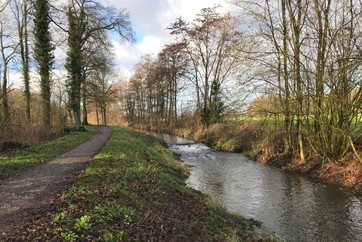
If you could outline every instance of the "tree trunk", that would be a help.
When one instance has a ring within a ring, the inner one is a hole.
[[[96,115],[97,125],[101,124],[100,123],[99,120],[99,116],[98,105],[95,105],[96,111]]]
[[[43,126],[47,128],[49,128],[51,124],[51,99],[50,101],[51,94],[50,81],[50,77],[49,75],[47,76],[42,76],[41,79],[41,86],[42,86],[41,90],[42,102],[43,122]]]
[[[54,59],[53,53],[54,47],[51,42],[51,34],[49,28],[50,21],[49,14],[49,4],[47,0],[36,0],[35,4],[34,19],[35,26],[34,27],[34,36],[35,40],[34,49],[34,55],[37,62],[39,66],[40,84],[41,89],[42,105],[43,125],[45,128],[49,128],[51,123],[51,82],[50,73]]]
[[[29,65],[29,54],[28,33],[28,9],[27,0],[23,0],[23,8],[22,29],[21,34],[19,34],[20,40],[21,56],[23,67],[24,88],[24,92],[26,105],[25,110],[26,108],[26,119],[29,124],[31,121],[31,101],[30,86]]]
[[[10,116],[9,104],[8,99],[8,89],[7,85],[8,85],[7,81],[8,75],[8,68],[9,56],[6,56],[6,47],[4,46],[2,32],[3,34],[3,27],[1,24],[0,41],[1,54],[2,60],[3,74],[2,93],[2,104],[3,108],[4,120],[8,120]]]
[[[290,92],[289,80],[288,59],[289,55],[288,50],[288,25],[286,15],[286,0],[282,0],[282,14],[283,36],[283,76],[284,80],[285,100],[285,116],[284,121],[286,134],[285,137],[285,147],[284,151],[287,153],[291,150],[292,144],[291,132],[292,128],[292,124],[293,120],[290,109],[291,109],[290,104],[291,95]]]
[[[82,125],[86,125],[90,124],[88,122],[88,118],[87,103],[87,99],[86,86],[85,81],[82,86],[82,97],[83,95],[82,100],[83,103],[82,108],[82,116],[83,120]]]
[[[102,111],[102,117],[103,125],[107,125],[107,106],[105,105],[103,105],[101,109]]]
[[[10,112],[8,100],[8,96],[7,79],[7,63],[8,62],[4,61],[3,66],[3,75],[2,92],[2,102],[3,108],[4,120],[8,120],[10,116]]]
[[[303,163],[305,161],[303,141],[302,127],[303,107],[303,92],[302,87],[301,64],[300,60],[301,56],[300,50],[301,52],[301,44],[300,39],[302,23],[302,17],[303,13],[302,0],[297,0],[296,10],[292,5],[289,1],[287,6],[289,11],[289,17],[291,21],[292,31],[294,37],[293,40],[294,48],[293,55],[293,70],[294,78],[296,89],[295,98],[296,96],[296,122],[297,128],[296,126],[298,145],[300,157]],[[294,14],[296,11],[296,17]]]

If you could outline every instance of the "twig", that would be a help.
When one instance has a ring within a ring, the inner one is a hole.
[[[349,136],[349,140],[351,144],[352,149],[357,158],[362,165],[362,160],[360,156],[358,154],[353,143],[351,136]]]

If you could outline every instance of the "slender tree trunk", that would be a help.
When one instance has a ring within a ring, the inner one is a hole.
[[[95,105],[96,111],[96,115],[97,125],[101,124],[100,123],[99,120],[99,116],[98,105],[97,104]]]
[[[171,125],[172,123],[172,117],[173,101],[173,94],[172,96],[173,89],[170,83],[168,86],[169,99],[168,112],[168,124]]]
[[[4,120],[2,116],[3,115],[0,111],[0,135],[2,131],[4,126],[3,124],[5,120]],[[1,81],[2,75],[2,66],[0,66],[0,100],[2,100],[2,94],[3,96],[2,91]]]
[[[10,116],[10,112],[8,98],[7,78],[7,63],[8,62],[4,61],[3,66],[3,75],[2,92],[2,102],[4,118],[6,120],[8,120]]]
[[[22,0],[22,4],[15,2],[15,9],[13,10],[15,17],[17,21],[17,27],[19,40],[20,54],[22,66],[22,73],[24,84],[24,91],[26,120],[29,124],[31,120],[30,101],[30,88],[29,65],[29,58],[28,35],[28,5],[27,0]]]
[[[197,100],[197,109],[196,113],[200,116],[201,109],[201,105],[200,90],[198,76],[198,74],[196,70],[195,83],[195,88]]]
[[[284,121],[286,133],[285,138],[285,152],[287,153],[291,150],[292,144],[291,132],[293,119],[291,114],[290,99],[291,99],[289,79],[288,60],[289,53],[288,52],[288,26],[286,12],[286,0],[282,0],[282,9],[283,41],[283,77],[284,81],[285,101],[284,103],[285,107],[285,114]]]
[[[175,74],[174,83],[174,93],[173,91],[174,99],[174,108],[173,112],[174,110],[173,121],[173,127],[175,127],[177,123],[177,78]]]
[[[23,0],[23,10],[22,27],[23,29],[20,42],[21,51],[21,55],[23,67],[24,89],[25,98],[26,106],[26,119],[29,124],[31,121],[31,99],[30,86],[29,65],[29,54],[28,33],[28,3],[27,5],[28,0]]]
[[[303,163],[305,161],[303,139],[302,127],[303,107],[303,92],[302,87],[301,64],[301,44],[300,39],[302,23],[303,8],[302,4],[302,0],[298,0],[294,10],[292,4],[293,3],[288,2],[289,17],[291,21],[292,30],[293,34],[293,41],[294,46],[293,53],[293,70],[294,78],[296,89],[296,95],[295,93],[296,101],[296,126],[298,145],[300,157]]]
[[[324,83],[326,59],[326,51],[328,38],[329,24],[329,15],[331,0],[327,0],[327,4],[325,9],[323,9],[318,0],[314,0],[314,9],[316,13],[317,17],[318,29],[317,31],[318,35],[317,53],[316,76],[316,89],[315,94],[316,98],[315,105],[315,115],[314,130],[314,134],[320,137],[319,134],[321,130],[321,117],[322,109],[324,94]],[[322,142],[322,140],[319,141]]]
[[[83,106],[82,109],[82,116],[83,120],[82,125],[88,125],[88,119],[87,102],[87,97],[86,86],[85,82],[83,82],[82,89],[82,103],[83,101],[82,106]]]
[[[3,38],[4,37],[0,36],[0,46],[2,61],[3,73],[2,92],[2,102],[3,110],[4,120],[8,120],[10,116],[10,112],[8,98],[8,73],[8,67],[9,57],[6,56],[6,48],[4,45]],[[0,28],[1,28],[0,34],[2,34],[3,30],[3,26],[1,24]]]
[[[102,115],[103,125],[107,125],[107,106],[106,105],[102,105],[101,111],[102,109]]]

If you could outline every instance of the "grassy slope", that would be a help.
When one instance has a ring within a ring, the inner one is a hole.
[[[127,240],[132,241],[220,241],[235,240],[235,238],[256,238],[256,233],[251,232],[254,222],[229,214],[213,200],[185,186],[184,180],[188,177],[186,170],[176,158],[171,151],[160,144],[157,139],[127,128],[121,128],[117,127],[108,143],[89,165],[85,172],[80,175],[65,198],[65,205],[57,214],[48,227],[46,236],[55,240],[72,241],[86,241],[90,240],[113,241]],[[45,236],[41,231],[36,231],[34,236]]]
[[[90,126],[86,128],[87,132],[72,132],[49,142],[39,145],[30,147],[24,150],[20,150],[12,152],[0,154],[0,182],[5,179],[21,172],[31,167],[39,164],[65,153],[78,145],[82,143],[86,140],[96,132],[96,128]]]

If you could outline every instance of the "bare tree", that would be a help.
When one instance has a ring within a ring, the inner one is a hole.
[[[360,46],[361,28],[360,24],[361,16],[361,4],[354,0],[345,0],[339,1],[325,0],[319,1],[313,0],[244,1],[234,0],[233,2],[256,20],[262,30],[257,34],[264,51],[258,52],[259,58],[253,58],[258,64],[270,69],[268,81],[264,83],[277,93],[279,97],[278,105],[284,108],[281,114],[285,122],[285,151],[292,150],[297,151],[300,158],[304,160],[304,147],[307,143],[311,149],[325,160],[336,160],[354,147],[352,140],[358,136],[358,129],[355,123],[359,118],[359,112],[356,108],[361,104],[359,78],[361,67],[358,55]]]
[[[94,104],[96,111],[97,121],[99,124],[99,119],[98,110],[100,111],[103,125],[107,125],[107,110],[108,104],[116,100],[116,90],[114,89],[114,85],[117,78],[112,71],[104,69],[98,69],[93,71],[90,77],[91,80],[87,83],[88,89],[87,91],[89,100]]]
[[[2,67],[2,84],[1,88],[2,94],[2,104],[3,110],[4,120],[8,120],[10,117],[10,110],[8,96],[8,70],[10,62],[15,58],[17,49],[18,48],[18,44],[14,39],[11,34],[11,30],[10,23],[9,19],[6,13],[2,13],[0,20],[0,48]]]
[[[148,113],[149,109],[147,106],[147,101],[151,98],[147,97],[148,95],[146,89],[147,81],[146,77],[150,67],[149,62],[153,61],[153,57],[149,56],[143,56],[140,61],[136,64],[134,73],[130,79],[127,85],[126,92],[124,99],[124,103],[126,112],[126,117],[128,122],[132,124],[139,123],[148,119],[149,115]]]
[[[162,116],[167,122],[172,127],[176,126],[177,116],[178,109],[177,111],[178,98],[179,92],[183,89],[185,85],[185,81],[189,67],[189,60],[187,54],[184,49],[185,47],[183,43],[176,43],[167,45],[163,48],[159,54],[158,59],[159,80],[161,87],[165,87],[164,96],[158,95],[165,100],[161,102],[164,106],[162,106],[160,111]],[[160,90],[159,93],[163,93]]]
[[[218,121],[223,108],[223,103],[221,99],[222,87],[231,77],[239,67],[243,44],[243,38],[242,34],[238,29],[240,23],[238,19],[228,14],[221,16],[217,13],[218,6],[202,9],[196,20],[190,24],[185,23],[181,18],[169,27],[171,34],[178,36],[180,42],[185,44],[185,48],[193,65],[194,81],[199,104],[198,105],[201,109],[201,116],[203,124],[209,124]]]
[[[11,0],[12,11],[14,16],[16,20],[17,29],[19,40],[19,47],[21,59],[22,67],[22,72],[24,84],[24,92],[26,107],[26,118],[27,122],[31,122],[31,108],[30,104],[31,100],[30,86],[29,63],[30,56],[29,55],[29,35],[28,31],[29,19],[30,19],[29,14],[30,9],[29,4],[27,0]]]

